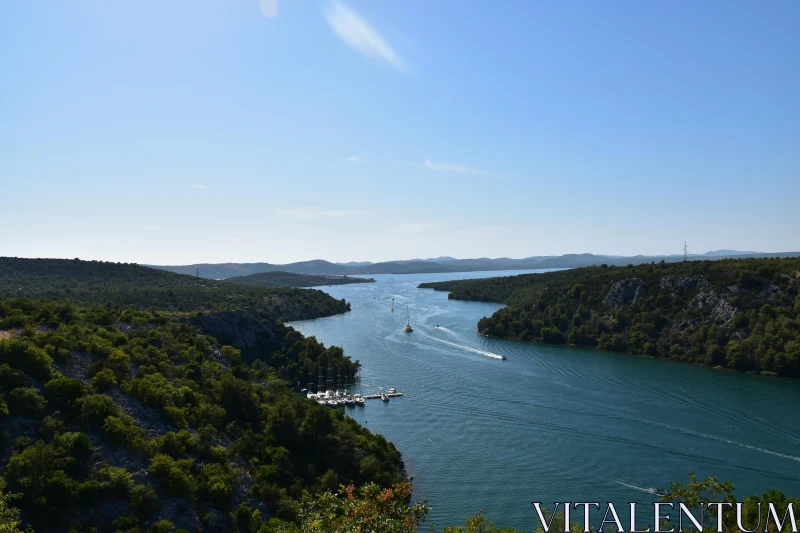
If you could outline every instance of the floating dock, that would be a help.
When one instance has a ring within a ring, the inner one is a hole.
[[[399,397],[404,396],[404,393],[400,392],[396,392],[394,393],[384,393],[388,398]],[[365,400],[370,399],[380,399],[382,395],[378,394],[375,394],[371,395],[364,395],[362,396]]]

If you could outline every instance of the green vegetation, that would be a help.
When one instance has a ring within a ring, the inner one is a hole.
[[[247,365],[236,347],[223,346],[192,322],[194,317],[113,305],[100,306],[66,301],[13,298],[0,301],[0,323],[11,317],[20,325],[13,337],[0,342],[0,389],[4,406],[2,473],[10,492],[21,494],[18,504],[35,528],[44,530],[75,525],[104,526],[123,514],[137,527],[148,527],[165,518],[179,527],[189,527],[193,520],[212,530],[230,530],[229,514],[241,505],[290,523],[297,521],[304,493],[314,494],[345,483],[388,487],[403,480],[403,465],[399,452],[380,435],[373,435],[337,410],[331,410],[293,394],[286,382],[328,361],[349,362],[338,347],[328,348],[278,323],[273,323],[275,350]]]
[[[344,483],[387,488],[405,480],[402,458],[392,444],[342,414],[299,396],[288,387],[329,364],[358,373],[359,363],[346,357],[339,347],[326,347],[284,325],[280,320],[342,312],[348,305],[315,290],[269,289],[201,280],[137,266],[77,261],[0,259],[0,333],[0,466],[2,527],[17,528],[20,516],[38,530],[111,531],[233,531],[238,513],[248,512],[289,524],[299,523],[302,500]],[[6,503],[15,493],[14,508]]]
[[[228,278],[228,282],[266,287],[310,287],[374,282],[375,280],[371,278],[349,277],[345,275],[333,276],[335,275],[324,275],[302,274],[278,271],[253,274]]]
[[[451,291],[449,298],[504,303],[509,305],[477,323],[479,333],[495,337],[551,343],[565,343],[656,357],[741,371],[775,373],[783,376],[800,377],[800,299],[797,294],[800,281],[800,259],[755,259],[658,263],[624,267],[602,266],[518,276],[421,284],[422,288]]]
[[[244,285],[193,277],[131,264],[91,261],[48,259],[27,259],[0,257],[0,297],[56,298],[103,304],[111,303],[140,308],[157,308],[168,311],[231,310],[249,310],[259,315],[287,321],[315,318],[349,311],[349,304],[343,300],[337,300],[322,291],[310,289],[270,288]],[[21,327],[21,323],[10,317],[0,328]]]

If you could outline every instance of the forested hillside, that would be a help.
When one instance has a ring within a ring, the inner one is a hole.
[[[374,282],[374,279],[370,278],[324,275],[299,274],[288,272],[275,271],[228,278],[227,282],[266,287],[309,287],[324,286]]]
[[[318,291],[261,289],[228,284],[196,284],[198,280],[130,265],[24,260],[27,276],[17,260],[3,260],[2,290],[43,297],[0,297],[0,496],[19,494],[13,505],[21,510],[21,521],[39,531],[166,532],[177,528],[189,531],[254,531],[253,527],[291,528],[300,523],[302,499],[345,484],[391,486],[404,481],[403,461],[394,446],[343,415],[342,410],[320,406],[292,392],[290,385],[329,365],[356,374],[360,364],[347,358],[339,347],[326,347],[284,325],[279,318],[306,308],[320,313],[316,299],[302,301],[306,294],[326,295]],[[282,304],[261,302],[277,294]],[[66,293],[78,298],[50,297]],[[234,309],[240,301],[249,309]]]
[[[176,311],[216,310],[225,309],[249,310],[286,321],[315,318],[346,312],[350,306],[343,300],[337,300],[320,290],[283,288],[266,288],[211,280],[159,270],[134,264],[73,260],[47,259],[28,259],[0,257],[0,297],[71,298],[79,301],[99,303],[115,303],[121,305],[134,305],[140,308],[154,307]]]
[[[800,259],[753,259],[659,263],[622,267],[602,265],[540,274],[421,284],[421,288],[450,291],[449,298],[505,303],[509,306],[478,322],[479,334],[519,340],[571,344],[651,356],[742,371],[769,372],[800,378],[800,299],[797,292],[800,279]]]

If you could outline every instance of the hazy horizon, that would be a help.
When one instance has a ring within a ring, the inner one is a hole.
[[[428,257],[396,258],[378,260],[360,259],[333,260],[323,257],[312,257],[283,262],[272,261],[268,260],[238,261],[223,260],[219,261],[197,261],[185,263],[157,263],[138,261],[124,261],[112,259],[100,259],[92,257],[72,256],[57,257],[53,256],[16,256],[0,255],[0,257],[17,257],[29,259],[78,259],[86,261],[105,261],[126,263],[134,263],[144,265],[170,266],[183,266],[199,264],[253,264],[257,263],[274,264],[284,264],[299,263],[319,260],[328,261],[335,264],[362,263],[406,262],[418,260],[423,261],[428,261],[443,257],[448,257],[455,260],[500,259],[520,260],[535,257],[557,257],[565,255],[575,255],[590,254],[599,256],[624,258],[641,256],[650,257],[680,257],[682,253],[645,254],[621,255],[617,254],[582,252],[568,252],[564,254],[541,254],[537,256],[481,256],[481,255],[458,257],[443,255]],[[761,250],[739,250],[717,249],[704,252],[689,252],[689,258],[714,257],[713,252],[727,252],[721,255],[785,253],[799,253],[800,250],[782,250],[775,252],[768,252]],[[445,258],[442,262],[447,262]]]
[[[761,4],[739,1],[636,3],[407,2],[243,0],[116,3],[84,0],[66,3],[12,2],[0,4],[0,117],[0,184],[4,199],[0,256],[81,258],[168,265],[231,262],[286,263],[317,258],[338,262],[424,257],[522,257],[584,253],[628,256],[680,253],[685,239],[693,252],[726,249],[784,252],[800,249],[800,108],[797,97],[800,92],[800,3],[789,0]]]

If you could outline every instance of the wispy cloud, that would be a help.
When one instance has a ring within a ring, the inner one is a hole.
[[[282,209],[277,209],[276,212],[282,216],[297,219],[307,220],[330,219],[339,219],[363,216],[371,215],[375,213],[373,211],[342,209],[323,209],[316,207],[298,207],[300,208]]]
[[[367,159],[356,155],[354,155],[347,158],[348,161],[356,163],[362,163],[367,162]]]
[[[273,18],[277,17],[278,13],[278,0],[260,0],[260,10],[263,16],[269,18]]]
[[[484,174],[487,172],[466,165],[450,163],[436,163],[430,160],[425,160],[425,167],[432,170],[443,172],[474,174]]]
[[[325,13],[327,22],[337,35],[347,44],[367,57],[385,62],[402,72],[406,68],[403,60],[379,34],[376,30],[353,10],[341,2],[334,0],[329,5]]]
[[[200,184],[192,184],[192,188],[195,189],[210,189],[211,187],[210,185]]]

